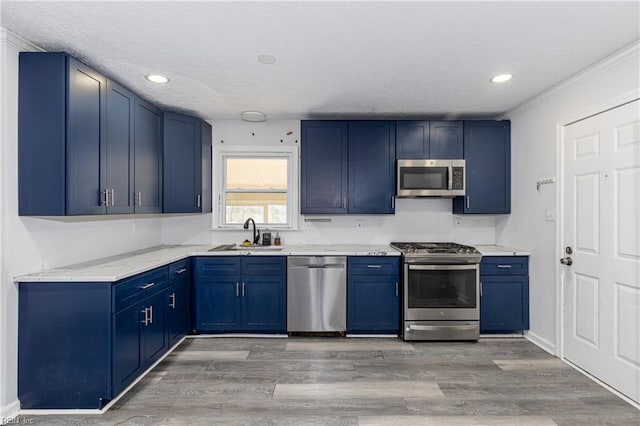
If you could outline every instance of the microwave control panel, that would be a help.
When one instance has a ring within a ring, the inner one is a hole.
[[[464,190],[464,168],[462,167],[453,167],[452,170],[452,175],[453,173],[452,180],[452,189],[455,190]]]

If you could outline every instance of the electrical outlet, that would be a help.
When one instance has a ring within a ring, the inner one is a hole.
[[[453,225],[454,227],[458,227],[462,226],[463,222],[463,220],[461,216],[454,216],[453,219]]]
[[[545,211],[544,216],[545,214],[545,221],[554,222],[555,220],[555,209],[553,208],[546,208]]]
[[[356,229],[358,230],[362,230],[363,228],[363,221],[361,220],[357,220],[355,221]]]

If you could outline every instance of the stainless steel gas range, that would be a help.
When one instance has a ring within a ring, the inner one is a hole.
[[[402,309],[404,322],[402,328],[402,336],[404,340],[477,340],[479,336],[479,263],[482,255],[473,247],[448,242],[424,243],[391,242],[391,246],[401,251],[403,255],[403,304]]]

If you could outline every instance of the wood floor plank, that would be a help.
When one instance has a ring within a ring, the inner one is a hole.
[[[364,416],[359,418],[359,426],[395,426],[399,425],[410,426],[490,426],[554,426],[558,425],[551,418],[538,416],[431,416]]]
[[[375,398],[445,398],[436,383],[424,382],[396,381],[382,381],[378,382],[368,381],[360,382],[325,383],[307,384],[277,384],[273,395],[273,399],[347,399],[354,398],[358,399]]]

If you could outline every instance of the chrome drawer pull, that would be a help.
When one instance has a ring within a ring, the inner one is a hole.
[[[187,269],[185,268],[183,268],[178,270],[177,269],[176,274],[181,274],[187,271]]]
[[[450,325],[444,326],[423,326],[410,324],[404,329],[408,332],[415,330],[416,331],[448,331],[452,330],[459,331],[470,331],[475,329],[478,325],[468,325],[454,326]]]
[[[503,269],[507,269],[512,268],[512,265],[504,265],[501,264],[497,265],[497,268]]]
[[[379,269],[383,267],[380,265],[367,265],[368,268],[372,268]]]
[[[174,309],[176,308],[176,294],[174,293],[173,292],[170,296],[170,304],[169,306]]]
[[[149,283],[141,286],[140,289],[145,290],[155,285],[155,283],[153,282],[151,283]]]

